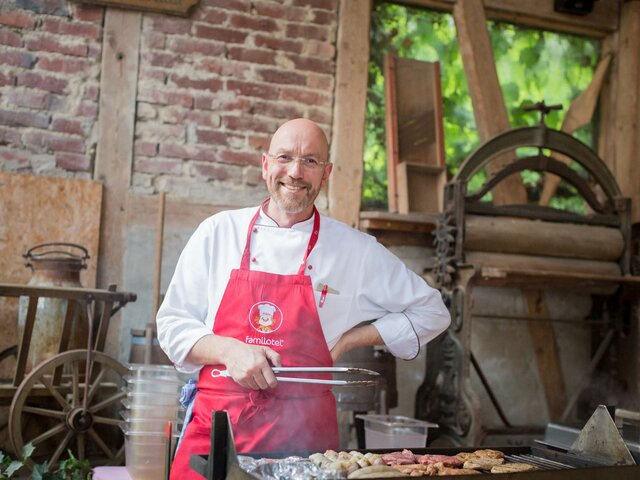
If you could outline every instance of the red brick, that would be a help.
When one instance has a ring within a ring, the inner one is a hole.
[[[182,18],[178,18],[174,16],[169,16],[158,14],[147,14],[144,18],[144,30],[156,31],[168,34],[181,35],[189,34],[191,32],[192,22],[190,19]]]
[[[102,45],[101,43],[99,44],[92,44],[88,46],[88,50],[87,57],[96,61],[100,60],[102,56]]]
[[[76,43],[74,44],[62,43],[59,39],[52,35],[41,35],[35,38],[29,39],[25,42],[27,49],[34,51],[42,51],[66,54],[76,56],[86,57],[88,52],[88,48],[86,44],[80,44]]]
[[[17,85],[40,89],[54,93],[64,93],[65,90],[68,84],[68,80],[54,77],[33,72],[25,72],[18,75],[17,80]]]
[[[185,107],[191,107],[193,103],[193,98],[190,94],[156,89],[148,88],[138,92],[138,101],[144,101],[149,103],[169,105],[179,104]]]
[[[239,79],[246,78],[251,70],[251,65],[247,63],[242,63],[234,61],[229,61],[225,59],[213,58],[200,58],[194,64],[195,71],[203,72],[214,73],[224,77],[228,77],[230,76]]]
[[[223,81],[217,78],[195,79],[178,75],[170,75],[168,84],[169,86],[174,85],[180,88],[200,90],[208,90],[214,92],[221,90],[223,87]]]
[[[56,163],[57,167],[65,170],[74,171],[88,171],[91,166],[91,158],[89,155],[79,154],[65,152],[63,153],[56,153],[55,155]]]
[[[24,107],[39,110],[48,110],[51,102],[51,96],[49,93],[37,90],[25,89],[14,89],[8,93],[8,103],[20,107]]]
[[[331,96],[323,95],[317,92],[305,90],[299,90],[286,87],[282,89],[281,100],[293,100],[308,105],[313,105],[329,107],[331,106]]]
[[[89,129],[86,123],[76,119],[54,118],[51,124],[51,130],[65,133],[82,135],[83,136],[87,134]]]
[[[151,31],[147,31],[142,33],[142,42],[144,46],[148,49],[157,49],[161,50],[165,48],[166,42],[166,37],[164,33]]]
[[[96,118],[98,111],[98,106],[97,102],[89,101],[82,101],[75,107],[71,113],[74,115],[80,116],[88,118]]]
[[[38,61],[37,65],[38,69],[55,72],[73,74],[81,72],[85,73],[89,73],[90,67],[94,65],[94,63],[86,59],[63,57],[42,56]]]
[[[4,72],[0,71],[0,86],[6,86],[8,85],[13,86],[15,83],[15,76],[10,72]]]
[[[205,163],[192,163],[190,166],[191,176],[197,176],[215,180],[223,181],[228,179],[230,175],[228,170],[226,166],[222,165]]]
[[[165,173],[179,175],[182,173],[182,169],[183,161],[180,159],[152,158],[140,157],[142,158],[136,158],[134,165],[134,169],[136,172],[157,174],[160,173]]]
[[[271,65],[275,63],[276,54],[274,51],[264,50],[250,49],[239,47],[230,47],[227,54],[229,59],[246,62]]]
[[[334,58],[336,52],[334,45],[328,42],[321,42],[314,40],[309,40],[305,45],[304,51],[304,55],[315,57],[320,57],[330,59]]]
[[[247,112],[250,107],[250,102],[248,99],[240,98],[221,98],[220,96],[202,95],[196,95],[194,98],[194,108],[204,110],[222,110],[227,112],[232,111],[236,111]]]
[[[335,11],[321,10],[315,10],[313,13],[312,23],[331,26],[331,25],[336,24],[337,20],[337,15]]]
[[[227,91],[234,92],[240,95],[251,96],[266,99],[274,99],[278,97],[278,87],[264,84],[258,84],[250,82],[246,82],[231,80],[227,81]]]
[[[293,61],[296,70],[309,71],[331,74],[334,72],[335,64],[331,61],[327,59],[300,56],[291,54],[287,54],[287,58]]]
[[[0,65],[8,65],[20,67],[28,69],[32,68],[36,61],[36,57],[30,53],[18,50],[5,50],[0,52]]]
[[[45,148],[55,151],[61,151],[83,153],[85,149],[84,142],[80,138],[73,136],[58,134],[42,131],[30,131],[24,134],[24,142],[26,145]]]
[[[309,73],[307,75],[307,86],[310,88],[320,90],[333,90],[333,75]]]
[[[228,146],[228,138],[231,134],[227,132],[224,132],[216,130],[207,130],[198,128],[196,131],[196,139],[197,143],[202,144],[206,144],[224,146]]]
[[[153,69],[151,68],[147,68],[141,67],[139,75],[139,79],[142,81],[150,81],[157,82],[164,85],[167,77],[166,71]]]
[[[91,23],[86,23],[75,21],[71,21],[53,17],[48,17],[44,18],[41,29],[46,32],[52,33],[86,38],[96,40],[100,37],[102,29],[98,25]]]
[[[153,157],[157,155],[158,149],[158,144],[155,142],[150,142],[139,140],[137,140],[134,145],[134,154],[149,157]]]
[[[181,159],[201,161],[211,161],[215,160],[215,153],[208,148],[203,148],[196,146],[190,146],[179,144],[175,144],[164,142],[160,143],[160,148],[159,155],[166,157],[181,158]]]
[[[162,142],[170,140],[174,140],[182,142],[185,138],[185,130],[184,126],[176,125],[166,125],[144,122],[138,122],[136,129],[137,136],[146,141],[155,141]]]
[[[279,31],[278,24],[272,19],[237,14],[230,17],[230,25],[234,28],[256,31],[273,32]]]
[[[315,121],[315,122],[328,125],[332,125],[332,111],[329,109],[322,109],[313,107],[309,109],[309,117]]]
[[[201,0],[202,7],[209,6],[214,6],[220,8],[239,11],[246,12],[250,11],[251,7],[251,2],[244,0]]]
[[[21,141],[21,136],[20,132],[13,128],[0,127],[0,145],[8,145],[6,144],[20,145]],[[2,151],[0,151],[0,159],[3,158]]]
[[[0,44],[15,47],[19,47],[21,44],[21,36],[14,32],[7,29],[3,29],[5,30],[0,30]]]
[[[254,2],[254,10],[258,16],[263,16],[299,22],[304,21],[307,15],[306,9],[269,3]]]
[[[195,25],[195,37],[217,40],[228,43],[243,43],[247,37],[248,33],[238,31],[224,28],[207,26],[208,25]]]
[[[246,167],[243,172],[243,183],[247,185],[254,186],[262,184],[263,180],[262,175],[262,169],[254,167]]]
[[[255,47],[265,47],[273,50],[282,51],[286,51],[294,53],[302,53],[304,44],[300,41],[288,39],[282,39],[256,34],[254,40]]]
[[[225,47],[224,43],[188,38],[177,37],[170,40],[168,46],[168,50],[177,53],[184,53],[186,54],[199,53],[203,55],[214,56],[223,55],[225,51]]]
[[[304,115],[304,106],[285,104],[281,102],[273,102],[257,101],[252,104],[252,113],[259,115],[263,115],[278,118],[282,118],[287,119],[303,117]]]
[[[272,69],[258,69],[257,72],[260,76],[262,80],[268,83],[279,84],[287,84],[304,86],[306,83],[306,76],[292,71]]]
[[[148,62],[151,66],[156,67],[171,68],[181,64],[183,60],[181,56],[172,53],[164,52],[154,52],[150,53],[145,53],[142,60]]]
[[[223,116],[223,125],[230,130],[243,131],[250,131],[266,133],[272,133],[277,127],[276,123],[272,121],[262,120],[254,116],[243,115],[237,116],[225,115],[227,116]]]
[[[229,150],[224,150],[219,155],[220,162],[239,165],[253,165],[257,166],[261,165],[261,155],[256,152],[245,152]]]
[[[105,7],[82,4],[78,4],[74,3],[74,8],[75,6],[73,17],[76,20],[93,22],[101,24],[104,16]]]
[[[295,6],[307,6],[318,9],[330,10],[335,11],[337,7],[337,0],[293,0],[292,4]]]
[[[35,25],[36,21],[36,16],[26,12],[18,10],[0,13],[0,24],[6,25],[6,26],[18,28],[33,29]]]
[[[195,11],[191,18],[195,21],[201,21],[212,24],[222,24],[226,21],[227,17],[227,13],[221,10],[204,7]]]
[[[83,98],[86,99],[96,101],[99,99],[99,95],[100,91],[99,87],[95,85],[85,85],[84,89]]]
[[[10,126],[19,126],[41,128],[47,128],[50,121],[50,116],[29,111],[0,110],[0,124]]]
[[[269,147],[271,139],[271,136],[249,135],[247,141],[248,139],[248,145],[252,148],[259,151],[267,151]]]
[[[199,126],[217,127],[220,123],[220,119],[219,116],[205,111],[186,109],[179,107],[171,106],[166,108],[162,108],[160,112],[160,120],[166,123],[179,124],[186,122],[192,122]]]
[[[312,25],[307,23],[305,24],[295,24],[291,23],[286,26],[286,37],[291,38],[314,39],[324,41],[329,41],[329,30],[326,26]]]

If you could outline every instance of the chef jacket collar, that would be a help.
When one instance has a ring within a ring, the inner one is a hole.
[[[262,226],[276,227],[281,228],[285,228],[279,226],[275,220],[268,216],[264,209],[265,205],[260,207],[260,213],[258,219],[256,220],[256,224]],[[292,229],[304,231],[310,231],[313,229],[314,217],[313,213],[310,218],[306,220],[297,223],[290,227]]]

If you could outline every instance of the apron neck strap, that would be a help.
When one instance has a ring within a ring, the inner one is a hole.
[[[320,216],[318,211],[314,205],[313,209],[314,221],[313,228],[308,245],[305,251],[304,257],[297,273],[299,275],[304,274],[306,263],[309,255],[315,246],[319,237],[320,221]],[[251,235],[257,220],[263,207],[267,204],[270,199],[268,198],[261,203],[261,204],[250,222],[247,234],[247,237],[240,267],[241,270],[250,270],[250,247]]]

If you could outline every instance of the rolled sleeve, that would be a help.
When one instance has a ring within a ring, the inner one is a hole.
[[[381,337],[389,351],[395,356],[406,360],[410,360],[416,357],[420,351],[420,343],[419,338],[410,320],[403,313],[391,313],[373,322]]]

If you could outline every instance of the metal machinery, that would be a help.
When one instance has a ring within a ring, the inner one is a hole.
[[[124,437],[119,428],[118,406],[126,394],[122,389],[122,377],[129,371],[126,367],[103,352],[111,316],[129,302],[136,300],[136,294],[127,292],[117,292],[114,284],[105,290],[67,287],[0,284],[0,297],[24,298],[28,304],[23,332],[17,350],[17,363],[13,379],[0,384],[0,400],[4,406],[10,404],[9,419],[9,436],[15,455],[22,459],[23,447],[30,442],[36,447],[32,458],[48,460],[49,465],[55,465],[68,448],[80,461],[91,456],[93,464],[121,464],[124,460]],[[66,306],[56,354],[42,361],[27,374],[29,360],[38,344],[32,336],[37,319],[38,305],[48,299],[63,299]],[[70,350],[72,331],[84,322],[88,327],[87,348]]]
[[[529,300],[528,318],[524,318],[532,328],[544,329],[534,351],[545,350],[544,341],[555,342],[549,330],[558,319],[550,318],[542,305],[545,292],[578,292],[591,295],[591,312],[581,324],[591,326],[591,357],[578,385],[549,416],[551,421],[574,420],[581,402],[597,403],[600,399],[584,397],[595,372],[608,376],[626,393],[631,404],[617,406],[638,411],[640,374],[637,293],[640,282],[639,272],[632,270],[632,240],[630,220],[630,200],[623,197],[614,177],[594,151],[571,135],[544,126],[544,115],[551,108],[542,103],[537,106],[542,112],[542,120],[538,126],[510,130],[486,142],[467,158],[445,189],[444,208],[435,232],[436,264],[431,274],[451,312],[452,323],[448,331],[428,345],[427,376],[417,395],[416,416],[440,424],[429,438],[439,438],[443,445],[481,445],[488,434],[504,435],[542,432],[546,422],[515,425],[509,419],[489,381],[472,348],[472,326],[474,322],[474,297],[478,287],[517,287]],[[573,187],[586,203],[590,212],[583,215],[539,205],[495,205],[481,200],[506,178],[526,170],[556,175]],[[488,178],[477,192],[469,192],[469,181],[493,159],[508,152],[514,155],[514,159]],[[491,429],[484,425],[480,412],[480,400],[483,396],[500,418],[503,427]],[[540,376],[558,369],[557,356],[546,357],[546,364],[537,358]],[[524,147],[536,154],[516,159],[515,150]],[[546,391],[547,403],[562,398],[557,391]],[[575,169],[558,160],[559,155],[569,157],[579,168]],[[472,371],[485,389],[472,388]],[[513,341],[495,332],[495,344]],[[499,378],[500,383],[509,383],[511,378]],[[584,412],[594,406],[584,404]]]

